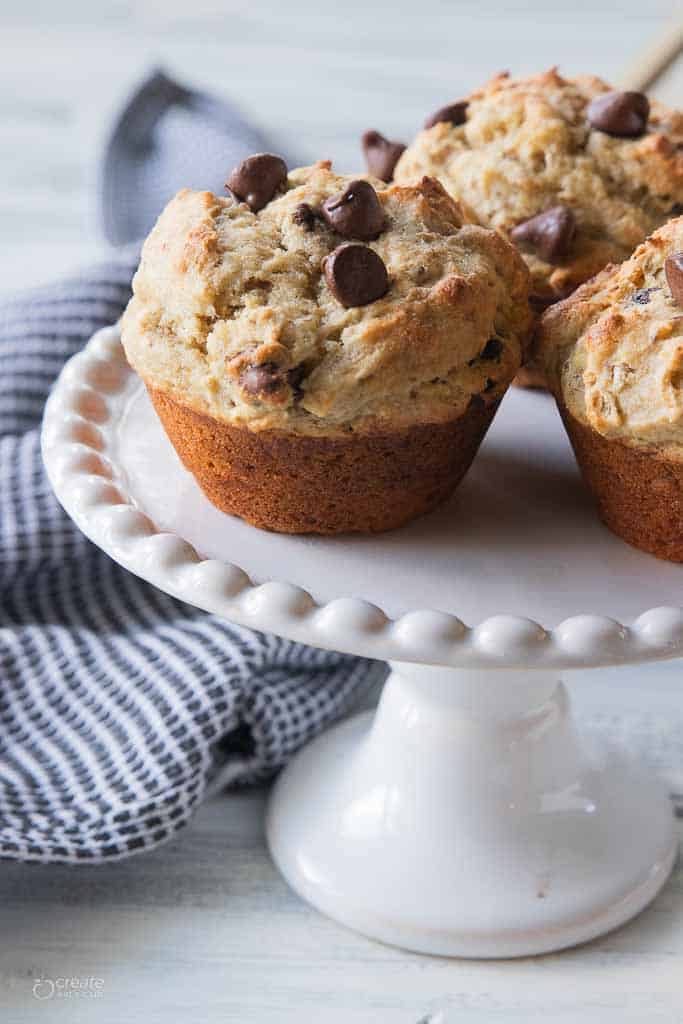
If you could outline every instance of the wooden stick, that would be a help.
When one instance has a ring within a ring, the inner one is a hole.
[[[646,48],[634,62],[620,77],[620,84],[627,89],[637,91],[645,91],[653,86],[683,51],[683,20],[678,19],[668,25],[667,29],[656,41]]]

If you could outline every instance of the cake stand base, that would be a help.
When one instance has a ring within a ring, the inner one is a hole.
[[[555,678],[539,671],[463,670],[394,663],[376,715],[362,714],[336,727],[306,747],[279,777],[268,807],[267,834],[272,855],[285,878],[302,897],[333,918],[373,938],[414,951],[466,957],[509,957],[544,953],[586,941],[620,925],[644,908],[663,885],[674,863],[677,845],[672,810],[662,786],[622,754],[578,740],[565,687]]]

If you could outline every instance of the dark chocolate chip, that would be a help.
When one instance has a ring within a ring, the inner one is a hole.
[[[511,230],[510,235],[513,242],[521,247],[532,251],[546,262],[553,264],[561,263],[567,258],[576,228],[575,218],[572,210],[565,206],[560,205],[552,208],[518,225]]]
[[[643,134],[647,128],[650,106],[647,98],[643,93],[629,91],[625,92],[613,91],[597,97],[587,106],[586,114],[590,125],[597,130],[616,137],[637,137]]]
[[[330,227],[343,237],[367,241],[377,238],[385,225],[385,219],[382,207],[374,189],[368,181],[354,180],[341,192],[327,199],[322,205],[321,212],[324,219]]]
[[[308,203],[299,203],[294,211],[293,218],[294,223],[302,227],[305,231],[309,232],[314,229],[317,216],[316,212]]]
[[[683,306],[683,251],[677,251],[665,259],[665,275],[674,301],[678,306]]]
[[[366,305],[382,297],[388,289],[389,284],[387,270],[382,260],[376,252],[367,246],[354,242],[341,244],[323,261],[324,272],[329,288],[340,303],[347,308]]]
[[[656,288],[641,288],[632,293],[631,297],[631,301],[637,304],[644,305],[649,303],[652,292],[660,290]]]
[[[424,128],[428,129],[439,123],[443,122],[450,123],[454,126],[462,125],[467,120],[467,115],[468,101],[458,101],[440,108],[429,117],[427,119],[424,124]]]
[[[371,175],[389,183],[393,177],[394,169],[406,146],[399,142],[389,140],[376,131],[367,131],[362,136],[361,143],[368,171]]]
[[[274,394],[281,390],[285,383],[291,387],[295,403],[300,400],[304,393],[301,385],[306,373],[305,367],[300,364],[285,372],[274,363],[269,361],[261,364],[249,366],[240,376],[240,383],[244,391],[256,397],[262,397]]]
[[[240,383],[244,391],[256,397],[273,394],[281,388],[283,381],[282,373],[275,363],[265,362],[261,364],[249,366],[240,376]]]
[[[225,185],[238,198],[246,203],[254,213],[265,207],[271,200],[280,186],[287,180],[287,168],[285,162],[278,156],[266,152],[248,157],[232,171]]]
[[[683,204],[681,203],[675,202],[669,211],[669,215],[673,217],[677,217],[683,214]]]
[[[303,397],[304,391],[301,386],[306,373],[305,367],[301,364],[290,369],[287,373],[287,381],[293,392],[294,401],[297,402]]]

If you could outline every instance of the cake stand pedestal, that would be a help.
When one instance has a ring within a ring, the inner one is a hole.
[[[302,896],[331,916],[375,938],[417,951],[458,956],[503,957],[541,953],[588,940],[628,920],[652,899],[669,874],[677,851],[672,812],[662,786],[626,754],[577,736],[561,672],[572,668],[641,662],[683,655],[682,569],[630,549],[599,525],[580,483],[566,439],[548,396],[522,392],[509,394],[469,475],[450,503],[404,529],[376,537],[306,538],[265,534],[212,508],[176,458],[139,383],[125,365],[116,327],[101,332],[65,367],[46,409],[42,452],[58,499],[86,534],[125,567],[177,597],[238,623],[323,647],[391,660],[392,670],[375,716],[359,715],[324,734],[302,751],[279,777],[267,813],[268,842],[281,872]]]
[[[633,763],[604,749],[588,751],[577,740],[565,687],[552,674],[427,668],[398,663],[393,666],[376,714],[356,716],[311,743],[282,774],[271,797],[267,819],[268,840],[276,863],[293,888],[320,910],[368,935],[413,950],[444,955],[504,957],[543,953],[590,939],[624,922],[648,904],[666,879],[674,861],[676,845],[671,808],[661,786]]]

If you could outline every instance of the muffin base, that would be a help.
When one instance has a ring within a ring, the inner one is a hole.
[[[635,449],[615,439],[607,439],[572,416],[564,404],[558,400],[558,406],[584,480],[595,498],[600,517],[610,530],[628,543],[659,558],[675,562],[683,562],[683,463],[666,460],[651,452]]]
[[[492,420],[498,404],[473,399],[464,415],[445,423],[425,424],[389,433],[350,434],[339,438],[293,435],[279,430],[252,431],[244,427],[235,427],[195,411],[148,384],[151,401],[176,452],[213,505],[256,526],[276,532],[330,534],[349,532],[377,532],[395,528],[434,508],[450,494],[465,475]]]

